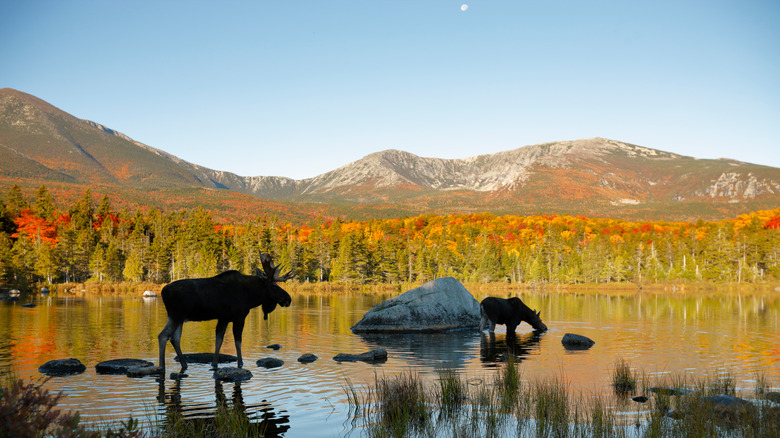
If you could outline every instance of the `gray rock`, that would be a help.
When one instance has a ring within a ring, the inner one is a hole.
[[[188,354],[183,354],[185,361],[189,364],[193,363],[206,364],[211,364],[214,358],[214,353],[186,353]],[[218,363],[237,362],[237,356],[224,354],[220,353],[218,357]],[[175,356],[173,360],[178,361],[178,356]]]
[[[438,332],[465,329],[476,329],[480,321],[480,312],[479,303],[458,280],[446,276],[424,284],[379,304],[367,312],[361,320],[350,329],[355,333],[388,333]]]
[[[147,290],[143,292],[142,297],[145,298],[153,298],[157,297],[157,293],[153,291],[149,290]]]
[[[46,287],[42,287],[40,291],[40,294],[43,296],[48,296],[50,294],[50,290]]]
[[[257,361],[257,366],[263,367],[266,368],[272,368],[281,367],[284,363],[284,361],[280,359],[268,357],[269,358],[264,358]]]
[[[588,349],[594,345],[595,341],[591,340],[591,339],[584,336],[570,333],[566,333],[561,341],[563,345],[566,349],[573,350],[581,350]]]
[[[73,358],[61,359],[49,361],[39,367],[39,372],[51,376],[61,376],[79,374],[86,370],[86,366],[77,359]]]
[[[377,349],[364,353],[355,355],[355,354],[340,353],[332,359],[339,362],[346,361],[355,362],[353,361],[376,362],[383,362],[387,360],[387,351],[383,349]]]
[[[252,377],[252,373],[246,369],[233,367],[226,367],[218,369],[214,372],[213,377],[214,379],[222,381],[232,381],[234,382],[248,380]]]
[[[306,354],[301,355],[297,360],[302,363],[310,363],[315,361],[319,358],[315,355],[310,353],[306,353]]]
[[[102,374],[127,374],[128,370],[132,368],[150,367],[154,365],[152,362],[138,359],[116,359],[98,363],[95,367],[97,373]]]
[[[163,369],[157,366],[151,366],[147,367],[141,367],[129,368],[127,372],[127,377],[142,377],[152,375],[162,375]]]

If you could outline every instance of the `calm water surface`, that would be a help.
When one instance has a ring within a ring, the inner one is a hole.
[[[367,310],[390,296],[346,295],[296,296],[290,308],[277,308],[265,322],[260,311],[254,309],[247,320],[243,342],[244,366],[254,374],[252,379],[239,383],[216,383],[208,365],[191,364],[185,379],[159,382],[153,377],[136,378],[96,374],[94,366],[101,361],[122,358],[137,358],[157,362],[157,335],[167,320],[162,300],[86,298],[27,297],[17,302],[0,302],[0,373],[35,379],[42,376],[36,369],[48,360],[74,357],[87,364],[87,371],[80,375],[51,378],[45,387],[66,393],[60,407],[80,411],[85,422],[117,423],[131,415],[148,424],[160,422],[170,410],[194,416],[208,416],[218,403],[243,401],[251,418],[267,422],[277,436],[294,437],[360,435],[352,430],[344,387],[347,381],[358,387],[372,384],[376,375],[394,375],[411,369],[433,384],[441,367],[452,368],[468,379],[492,379],[507,348],[507,336],[500,325],[494,338],[473,331],[433,335],[359,336],[348,330]],[[627,358],[638,371],[647,375],[682,374],[710,377],[725,373],[734,376],[737,387],[751,389],[757,373],[764,374],[771,386],[780,387],[780,293],[741,295],[715,292],[707,294],[653,294],[640,292],[620,295],[610,294],[538,293],[520,295],[526,304],[540,311],[550,331],[536,337],[525,323],[518,328],[518,337],[508,343],[520,357],[523,380],[563,376],[573,392],[596,393],[610,392],[610,370],[618,358]],[[183,352],[213,352],[215,322],[185,323],[182,341]],[[331,359],[340,352],[359,353],[377,348],[387,349],[389,357],[385,364],[337,363]],[[591,350],[571,352],[562,347],[560,340],[566,332],[582,334],[597,342]],[[270,370],[258,367],[254,362],[267,356],[284,360],[284,366]],[[179,370],[172,347],[167,345],[167,372]],[[229,329],[221,352],[235,354],[232,335]],[[308,365],[296,361],[304,353],[314,353],[320,359]],[[496,290],[474,295],[479,301],[487,294],[508,297],[507,293]],[[284,346],[278,352],[264,347],[276,343]],[[21,304],[32,301],[38,306],[24,309]]]

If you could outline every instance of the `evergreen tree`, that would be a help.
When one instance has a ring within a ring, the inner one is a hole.
[[[38,217],[50,220],[54,218],[54,207],[51,195],[50,194],[45,186],[41,185],[36,193],[36,198],[32,208],[33,213]]]
[[[21,215],[21,212],[29,207],[29,203],[25,200],[20,187],[15,183],[9,190],[6,195],[5,205],[5,209],[8,216],[12,221]]]

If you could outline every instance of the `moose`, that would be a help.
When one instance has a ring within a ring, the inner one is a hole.
[[[507,299],[493,297],[489,297],[482,300],[480,304],[481,316],[479,330],[481,333],[489,322],[489,332],[494,333],[496,324],[505,324],[507,329],[507,333],[514,333],[516,328],[521,322],[525,322],[529,324],[538,332],[543,332],[547,330],[547,326],[542,321],[540,317],[540,312],[531,309],[518,298],[514,297]]]
[[[169,339],[174,348],[183,371],[187,369],[187,363],[182,353],[180,345],[183,323],[187,321],[196,321],[217,320],[214,357],[212,365],[213,369],[217,369],[220,350],[228,324],[232,322],[238,365],[240,369],[243,365],[241,350],[242,333],[246,317],[251,309],[261,305],[266,321],[269,315],[277,306],[288,307],[291,303],[291,296],[277,284],[293,278],[292,272],[279,276],[279,267],[273,264],[270,255],[261,252],[260,257],[262,271],[257,270],[256,275],[246,275],[234,270],[227,271],[213,277],[177,280],[163,287],[161,294],[168,316],[167,323],[158,336],[159,354],[159,365],[164,371],[165,365],[164,357],[166,345]]]

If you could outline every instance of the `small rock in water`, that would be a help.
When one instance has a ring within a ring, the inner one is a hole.
[[[279,344],[274,344],[266,346],[266,348],[272,349],[274,350],[278,350],[282,348],[283,347]]]
[[[141,367],[129,368],[127,372],[128,377],[142,377],[152,375],[158,375],[162,374],[163,370],[161,367],[155,366],[148,367]]]
[[[28,308],[33,308],[37,306],[35,303],[24,303],[26,304],[22,304],[21,307]]]
[[[152,367],[154,364],[148,361],[137,359],[115,359],[98,363],[95,367],[97,373],[102,374],[127,374],[128,370],[132,368],[148,367]]]
[[[306,354],[301,355],[297,360],[302,363],[310,363],[315,361],[319,358],[315,355],[310,353],[306,353]]]
[[[214,357],[214,353],[185,353],[183,355],[186,363],[190,364],[194,363],[205,364],[212,364]],[[218,356],[218,363],[237,362],[237,356],[224,354],[220,353]],[[174,356],[174,361],[179,361],[178,356]]]
[[[44,287],[42,287],[40,291],[40,294],[43,296],[48,296],[50,292],[48,288]]]
[[[170,379],[175,380],[177,380],[183,378],[189,377],[189,375],[185,373],[181,373],[173,372],[170,375]]]
[[[148,290],[147,290],[143,292],[142,297],[147,298],[152,298],[157,297],[157,295],[154,291]]]
[[[387,360],[387,351],[383,349],[377,349],[364,353],[355,355],[355,354],[340,353],[332,359],[339,362],[348,361],[352,362],[356,361],[373,362],[382,362]]]
[[[51,376],[61,376],[79,374],[86,370],[86,366],[77,359],[73,358],[65,359],[51,360],[39,367],[39,372]]]
[[[252,377],[252,373],[249,371],[242,368],[228,367],[220,368],[213,373],[213,378],[217,380],[228,381],[232,381],[234,382],[247,380]]]
[[[257,361],[257,365],[261,367],[268,368],[272,368],[281,367],[284,363],[284,361],[280,359],[274,358],[269,358],[271,357],[267,358],[264,358]]]
[[[636,396],[638,397],[633,397],[632,400],[639,403],[646,403],[649,399],[648,397],[644,396]]]
[[[591,339],[584,336],[570,333],[566,333],[561,341],[564,347],[569,350],[581,350],[588,349],[594,345],[595,341],[591,340]]]

